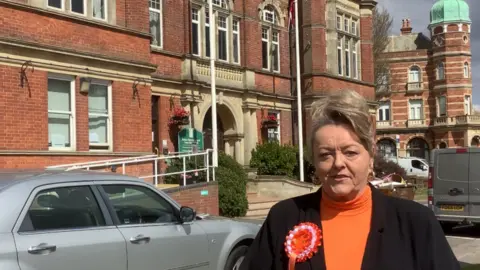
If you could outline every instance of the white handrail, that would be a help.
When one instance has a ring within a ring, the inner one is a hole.
[[[106,160],[102,160],[87,162],[67,164],[51,166],[46,168],[62,168],[67,171],[82,169],[90,170],[91,169],[121,165],[123,174],[126,174],[126,165],[141,164],[151,162],[153,163],[153,174],[142,176],[136,176],[142,179],[153,177],[155,185],[158,185],[158,177],[162,177],[181,174],[183,177],[183,185],[186,185],[187,174],[206,171],[207,182],[209,182],[211,176],[209,168],[212,168],[212,173],[213,181],[215,181],[215,169],[209,159],[209,153],[213,151],[211,148],[204,151],[193,153],[178,152],[172,155],[159,156],[155,155],[149,155],[136,157],[115,159]],[[183,167],[181,171],[177,172],[159,173],[159,169],[158,162],[169,159],[182,159]],[[187,170],[186,161],[187,158],[197,157],[196,156],[205,156],[203,167],[191,170]]]

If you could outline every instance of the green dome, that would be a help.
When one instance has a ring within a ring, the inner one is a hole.
[[[471,23],[469,15],[469,7],[467,3],[463,0],[438,0],[431,9],[430,14],[430,24],[446,23],[451,22],[466,22]]]

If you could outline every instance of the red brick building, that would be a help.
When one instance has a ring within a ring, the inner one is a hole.
[[[288,0],[247,0],[239,1],[213,0],[215,17],[209,19],[207,1],[133,0],[13,0],[0,2],[2,25],[0,32],[0,126],[0,167],[42,167],[49,165],[151,153],[166,144],[172,152],[176,139],[175,127],[167,125],[176,107],[182,107],[190,112],[189,125],[205,133],[205,147],[210,146],[211,120],[210,105],[209,28],[215,26],[217,54],[216,64],[219,140],[220,149],[236,157],[239,162],[248,164],[252,150],[258,142],[276,138],[282,143],[295,143],[296,130],[295,48],[293,31],[289,32]],[[372,10],[376,4],[374,0],[300,1],[301,53],[305,138],[309,135],[309,107],[312,101],[321,97],[324,93],[344,88],[355,89],[372,101],[372,116],[375,112],[371,42]],[[278,119],[278,126],[266,127],[261,123],[269,113]]]
[[[470,39],[471,25],[468,6],[463,0],[442,0],[436,2],[431,11],[430,38],[420,33],[413,33],[410,20],[403,20],[400,36],[392,36],[385,54],[389,64],[389,73],[384,75],[384,84],[377,87],[377,98],[379,102],[379,107],[377,117],[377,147],[382,155],[391,156],[414,156],[428,159],[430,150],[434,148],[461,147],[478,145],[480,132],[480,117],[473,114],[472,99],[471,61]]]

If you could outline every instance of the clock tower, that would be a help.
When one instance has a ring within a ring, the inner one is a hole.
[[[435,97],[436,101],[436,118],[443,117],[448,121],[453,117],[468,115],[472,114],[472,91],[471,68],[471,49],[470,44],[471,22],[469,15],[469,5],[463,0],[437,0],[430,12],[430,21],[429,28],[431,36],[432,46],[432,78],[433,83],[430,89]]]

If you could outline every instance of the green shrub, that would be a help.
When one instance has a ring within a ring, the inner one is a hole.
[[[204,160],[203,156],[198,156],[194,157],[186,158],[186,170],[191,170],[205,168],[204,164]],[[183,158],[173,158],[168,166],[165,173],[182,172],[183,170]],[[187,173],[187,184],[195,183],[206,182],[206,171],[199,171],[196,176],[194,172]],[[179,173],[179,174],[164,176],[164,184],[178,184],[183,185],[183,174]]]
[[[250,167],[257,169],[257,174],[262,175],[282,175],[286,176],[293,177],[295,173],[295,168],[297,165],[297,156],[298,148],[294,146],[288,145],[281,145],[277,142],[267,142],[269,143],[258,144],[255,149],[252,150],[252,157],[250,163]]]
[[[242,166],[231,157],[223,153],[219,153],[219,166],[216,170],[216,181],[218,182],[220,215],[230,217],[246,216],[245,215],[248,209],[247,190],[246,192],[247,182],[247,175]]]

